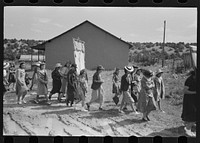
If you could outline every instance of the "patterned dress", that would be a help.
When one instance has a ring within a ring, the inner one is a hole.
[[[67,76],[69,69],[70,68],[64,67],[63,67],[61,71],[61,73],[63,76],[62,80],[61,93],[65,93],[66,92],[67,82]]]
[[[16,93],[17,95],[22,94],[22,93],[27,91],[28,89],[27,85],[26,87],[25,77],[26,73],[25,74],[25,69],[19,69],[21,68],[17,69],[16,74]]]
[[[153,94],[153,89],[155,85],[154,84],[153,80],[151,78],[147,79],[144,75],[141,81],[141,90],[139,94],[138,103],[138,108],[137,106],[138,111],[143,112],[141,113],[149,112],[153,110],[156,110],[156,105],[155,100]]]
[[[48,78],[46,70],[38,70],[37,75],[37,95],[47,95],[48,93],[47,82],[48,84]]]
[[[165,98],[165,88],[164,83],[162,77],[158,78],[159,77],[155,77],[154,80],[155,86],[154,91],[154,95],[155,101],[160,101],[160,100]]]
[[[119,95],[120,93],[120,82],[119,75],[118,75],[115,73],[113,73],[113,82],[112,93],[116,93],[114,94]]]

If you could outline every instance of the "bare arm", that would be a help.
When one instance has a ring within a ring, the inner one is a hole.
[[[184,86],[184,94],[196,94],[196,91],[191,91],[187,90],[190,88],[188,86]]]

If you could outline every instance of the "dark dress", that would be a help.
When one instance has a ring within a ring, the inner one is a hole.
[[[50,93],[52,94],[59,93],[60,95],[61,90],[60,92],[62,83],[61,81],[61,77],[62,77],[59,71],[55,69],[52,73],[51,75],[53,80],[53,88]]]
[[[190,122],[195,122],[196,120],[196,115],[197,109],[195,101],[196,103],[196,94],[192,95],[193,94],[184,94],[183,101],[183,106],[182,113],[181,117],[183,121]],[[194,77],[191,76],[187,78],[185,84],[185,86],[187,86],[190,88],[187,90],[192,91],[196,91],[196,80],[192,78]]]
[[[77,76],[76,72],[71,69],[68,73],[67,78],[67,83],[68,81],[67,88],[67,93],[68,97],[67,100],[67,104],[68,104],[70,100],[71,102],[71,106],[73,104],[76,92],[77,84]]]
[[[14,68],[10,68],[9,71],[10,69],[8,82],[11,83],[15,83],[16,81],[15,73],[15,69]]]

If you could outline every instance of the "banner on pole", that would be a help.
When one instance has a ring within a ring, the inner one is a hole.
[[[194,46],[190,45],[190,51],[192,59],[193,65],[193,66],[197,68],[197,46]]]
[[[84,69],[85,69],[85,44],[84,46],[85,42],[83,41],[81,41],[78,37],[77,39],[73,38],[74,50],[74,54],[75,62],[77,65],[77,74],[79,75],[81,70]]]

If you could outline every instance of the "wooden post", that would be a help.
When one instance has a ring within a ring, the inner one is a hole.
[[[164,32],[163,41],[162,54],[163,58],[162,56],[162,67],[164,67],[165,58],[164,53],[165,39],[165,31],[166,25],[166,21],[164,21]]]

